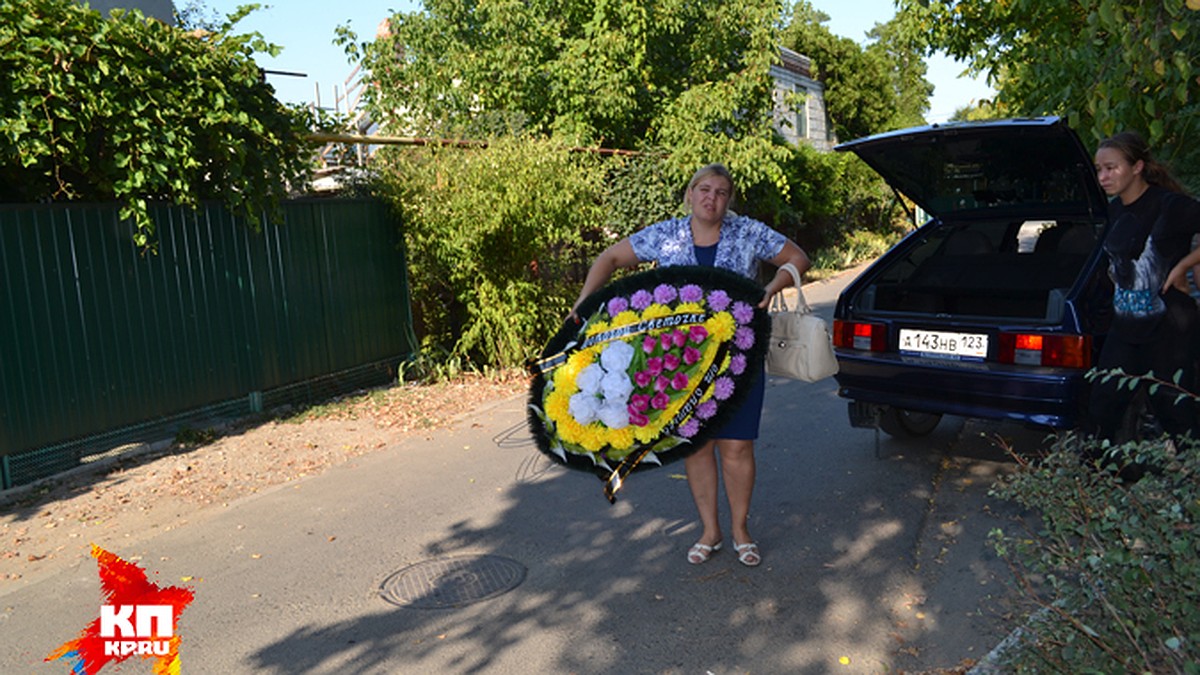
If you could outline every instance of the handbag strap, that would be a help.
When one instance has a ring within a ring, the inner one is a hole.
[[[779,269],[787,271],[792,276],[797,293],[797,306],[795,310],[796,313],[805,314],[811,313],[811,309],[807,303],[802,290],[801,277],[798,270],[792,263],[789,262],[782,265]],[[782,291],[775,295],[783,311],[788,311],[786,300],[783,299]]]

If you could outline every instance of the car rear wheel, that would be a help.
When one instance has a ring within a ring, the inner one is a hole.
[[[889,407],[882,412],[879,418],[879,428],[891,436],[897,438],[913,438],[926,436],[933,432],[941,420],[942,414],[919,412],[893,407]]]

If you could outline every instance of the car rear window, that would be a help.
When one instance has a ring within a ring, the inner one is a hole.
[[[990,221],[926,228],[914,235],[920,239],[882,259],[886,266],[856,302],[859,309],[901,313],[1012,318],[1052,322],[1061,318],[1062,302],[1098,246],[1102,223],[1045,220],[1014,221]]]

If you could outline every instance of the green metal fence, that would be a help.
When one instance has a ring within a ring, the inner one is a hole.
[[[158,254],[143,252],[132,241],[132,223],[120,220],[115,205],[32,205],[0,206],[0,487],[8,488],[75,466],[120,444],[160,438],[196,421],[324,396],[394,379],[397,364],[416,350],[399,224],[383,203],[368,199],[296,200],[284,204],[284,223],[255,230],[214,204],[198,210],[161,206],[151,214],[157,228]]]

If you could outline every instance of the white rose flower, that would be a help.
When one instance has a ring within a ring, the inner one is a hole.
[[[607,401],[598,409],[598,416],[601,422],[611,429],[619,429],[623,428],[629,424],[629,415],[627,405],[624,403],[616,401]]]
[[[598,419],[598,414],[601,402],[594,394],[584,392],[580,392],[571,396],[569,403],[569,413],[579,424],[586,425]]]
[[[631,363],[635,352],[633,346],[626,342],[622,341],[615,341],[608,346],[600,355],[600,361],[605,371],[611,373],[620,371],[623,372],[627,370]]]
[[[607,372],[601,382],[601,390],[605,399],[615,404],[626,405],[634,388],[632,382],[628,375],[623,371]]]
[[[593,363],[582,370],[576,378],[576,384],[582,393],[596,394],[600,392],[601,381],[604,375],[604,371],[599,364]]]

